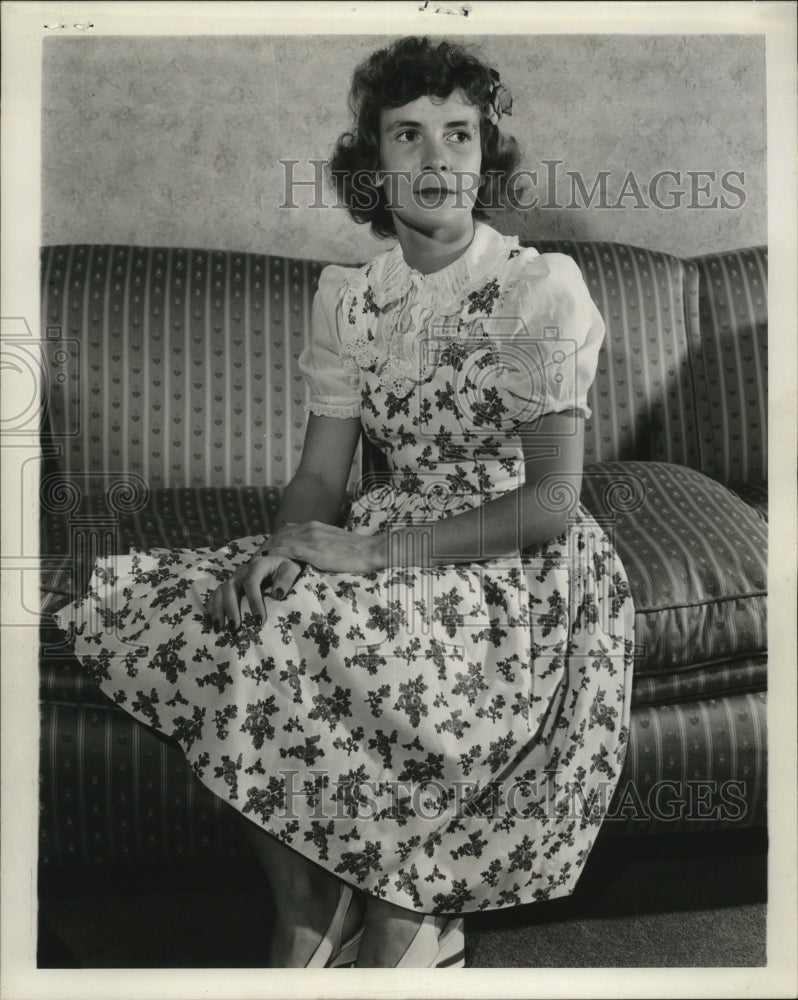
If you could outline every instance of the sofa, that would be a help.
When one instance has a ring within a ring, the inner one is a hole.
[[[175,745],[118,710],[81,672],[48,615],[84,591],[94,556],[141,546],[219,546],[234,537],[269,531],[280,497],[300,458],[305,425],[304,386],[296,361],[308,334],[311,303],[323,262],[226,251],[131,246],[61,245],[42,248],[42,340],[46,374],[40,474],[41,638],[40,871],[48,872],[236,862],[249,856],[238,818],[193,776]],[[601,835],[763,828],[766,820],[767,286],[767,250],[757,247],[687,259],[639,247],[601,242],[534,242],[540,252],[559,251],[575,258],[608,328],[591,394],[582,500],[612,535],[628,575],[636,609],[632,718],[627,761]],[[363,480],[384,474],[382,456],[361,440],[350,475],[350,498]]]

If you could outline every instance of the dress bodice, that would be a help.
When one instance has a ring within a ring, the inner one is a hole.
[[[408,266],[398,245],[359,269],[329,268],[322,274],[311,342],[299,360],[310,387],[309,411],[329,416],[359,416],[366,436],[386,455],[394,486],[402,491],[471,494],[475,503],[524,484],[524,461],[519,430],[549,412],[575,408],[589,416],[586,393],[593,378],[604,327],[575,263],[563,254],[540,254],[478,222],[473,241],[462,256],[442,270],[425,275]]]

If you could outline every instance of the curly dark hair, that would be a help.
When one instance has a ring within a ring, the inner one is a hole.
[[[472,52],[460,45],[447,41],[435,42],[426,37],[411,36],[400,39],[387,48],[376,51],[355,69],[348,103],[354,119],[353,130],[340,135],[328,165],[328,174],[340,198],[356,223],[370,223],[375,236],[387,237],[395,235],[394,221],[382,187],[373,183],[371,175],[380,168],[380,113],[383,109],[400,107],[422,96],[447,97],[459,87],[470,102],[481,109],[480,134],[483,179],[478,189],[474,210],[475,217],[484,217],[486,208],[501,204],[509,176],[520,160],[518,145],[512,137],[504,136],[488,117],[493,80],[490,69]]]

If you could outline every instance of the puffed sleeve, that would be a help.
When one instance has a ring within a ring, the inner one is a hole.
[[[307,388],[307,400],[304,410],[323,416],[346,418],[359,416],[360,410],[359,392],[352,380],[351,371],[343,360],[340,334],[341,308],[341,295],[344,283],[354,269],[331,265],[321,271],[318,287],[312,306],[311,328],[308,341],[298,359],[298,365],[304,376]]]
[[[595,376],[599,352],[604,336],[604,322],[591,297],[577,264],[567,255],[555,253],[531,256],[525,254],[495,316],[485,321],[484,328],[489,337],[496,339],[502,364],[499,389],[520,423],[535,419],[547,413],[574,409],[589,418],[591,411],[587,403],[587,394]]]

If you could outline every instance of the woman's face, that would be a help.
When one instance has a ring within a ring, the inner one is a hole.
[[[480,181],[481,154],[479,109],[468,101],[461,90],[457,89],[446,99],[421,97],[399,108],[383,110],[380,115],[380,172],[389,207],[410,228],[428,231],[444,228],[457,228],[470,220]]]

